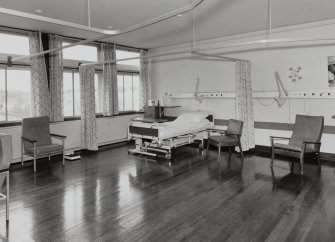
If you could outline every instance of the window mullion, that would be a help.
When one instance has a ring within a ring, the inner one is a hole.
[[[8,92],[7,85],[8,87],[7,80],[7,67],[5,67],[5,121],[8,122]]]
[[[72,101],[73,111],[73,116],[75,116],[75,101],[74,86],[74,72],[72,69],[72,99],[73,97]]]
[[[134,105],[134,76],[135,75],[131,74],[131,103],[132,111],[135,110]]]
[[[122,76],[123,78],[123,111],[125,111],[125,86],[124,79],[124,75]]]

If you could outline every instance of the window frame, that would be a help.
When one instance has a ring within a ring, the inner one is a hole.
[[[123,94],[123,111],[119,110],[119,113],[132,113],[141,112],[141,108],[139,106],[139,110],[135,110],[134,107],[134,75],[140,76],[140,74],[139,72],[129,71],[119,71],[118,70],[117,75],[123,75]],[[131,76],[132,82],[132,110],[124,110],[125,104],[125,98],[124,77],[126,75]],[[120,110],[120,105],[119,108]]]
[[[0,64],[0,69],[4,70],[5,84],[5,120],[0,120],[1,127],[4,124],[16,124],[19,122],[21,122],[21,120],[8,120],[9,115],[8,110],[8,70],[25,70],[30,72],[30,65],[20,64],[16,64],[9,67],[9,66],[4,64]],[[32,92],[30,89],[30,108],[29,112],[30,112],[29,118],[32,114],[32,95],[31,97]],[[30,80],[30,86],[31,84],[31,78]]]

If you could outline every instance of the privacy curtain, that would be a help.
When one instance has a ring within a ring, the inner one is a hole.
[[[51,110],[50,121],[64,121],[63,108],[63,59],[62,50],[57,51],[49,53],[49,65],[50,65],[49,69],[50,85],[51,106]],[[57,48],[62,46],[62,39],[60,36],[49,34],[49,49]]]
[[[148,55],[148,51],[144,50],[141,50],[140,53],[140,58],[141,56],[140,63],[140,109],[147,105],[147,102],[149,98],[149,59],[141,58]]]
[[[103,90],[103,116],[110,116],[115,115],[119,113],[118,101],[118,97],[117,74],[117,63],[109,63],[107,64],[103,64],[103,80],[102,84]],[[116,55],[114,45],[110,44],[101,44],[100,59],[102,61],[110,61],[115,59]]]
[[[248,61],[238,61],[236,64],[236,109],[237,119],[241,120],[244,122],[242,135],[241,140],[242,150],[246,151],[255,147],[254,126],[253,98],[252,94],[251,75],[251,63]]]
[[[50,116],[50,100],[46,68],[44,55],[35,56],[30,58],[30,64],[31,78],[32,100],[32,112],[33,116]],[[42,47],[39,33],[35,32],[29,32],[28,34],[29,40],[29,44],[30,54],[34,54],[39,52],[43,50]]]
[[[80,80],[81,110],[81,145],[83,149],[92,150],[98,150],[97,143],[97,131],[96,124],[95,103],[95,99],[94,78],[95,70],[93,65],[82,65],[79,69]]]

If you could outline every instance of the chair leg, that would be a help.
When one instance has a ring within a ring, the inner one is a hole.
[[[303,164],[304,166],[304,153],[301,153],[300,158],[300,163],[301,175],[303,175],[304,169]]]
[[[207,141],[206,154],[206,156],[208,156],[209,146],[209,138]]]
[[[63,166],[65,166],[65,159],[64,155],[64,151],[63,149],[62,158],[63,162]]]
[[[317,158],[319,167],[321,167],[321,162],[319,157],[319,153],[316,154]]]
[[[23,141],[21,139],[21,162],[23,167],[24,163],[23,158],[24,149],[23,145]]]
[[[33,161],[34,163],[34,172],[36,172],[36,154],[34,153]]]
[[[271,153],[271,162],[270,166],[273,167],[274,163],[274,155],[275,157],[274,148],[272,144]]]
[[[219,145],[218,148],[218,164],[220,164],[220,157],[221,149],[221,145]]]
[[[240,154],[242,159],[243,161],[244,159],[242,147],[240,141],[239,143]]]
[[[228,161],[232,160],[231,159],[232,151],[231,152],[231,147],[229,147],[229,156]]]
[[[291,162],[290,166],[290,170],[292,174],[294,170],[294,162]]]
[[[7,171],[6,174],[6,191],[7,189],[6,194],[6,220],[9,221],[9,171]]]

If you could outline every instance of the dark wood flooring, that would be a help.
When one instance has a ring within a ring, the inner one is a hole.
[[[218,166],[215,151],[210,151],[209,157],[205,158],[194,147],[184,147],[177,152],[176,159],[171,165],[165,161],[155,161],[138,156],[129,156],[127,152],[129,146],[125,145],[111,149],[104,148],[97,153],[84,155],[81,160],[66,162],[64,169],[59,158],[54,158],[49,166],[48,160],[39,160],[36,175],[30,163],[23,167],[13,168],[10,174],[10,220],[7,227],[5,220],[5,203],[1,202],[0,225],[0,240],[21,241],[244,241],[335,241],[335,179],[334,168],[325,166],[320,169],[315,165],[306,165],[304,177],[299,176],[299,165],[291,175],[288,162],[276,161],[273,175],[269,166],[269,159],[253,155],[247,155],[243,163],[237,154],[233,155],[231,161],[227,161],[228,153],[222,153],[222,164]]]

